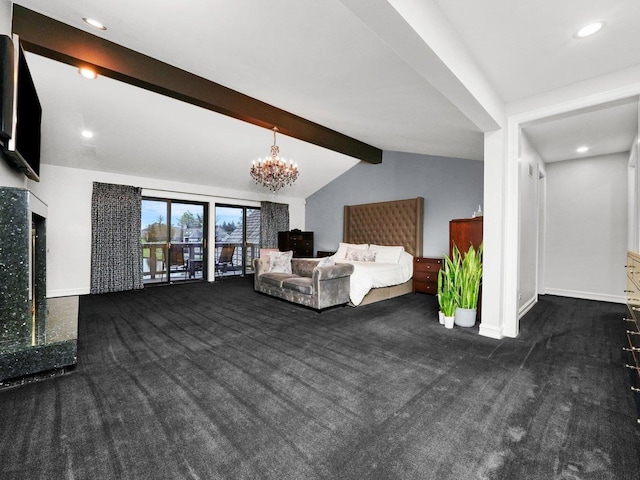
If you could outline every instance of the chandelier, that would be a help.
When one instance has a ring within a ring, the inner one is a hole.
[[[261,185],[275,192],[284,187],[292,185],[296,180],[299,174],[297,165],[292,162],[288,163],[279,157],[279,148],[276,144],[276,137],[277,127],[273,127],[274,142],[271,148],[271,157],[268,157],[263,160],[253,161],[250,172],[252,178],[256,184]]]

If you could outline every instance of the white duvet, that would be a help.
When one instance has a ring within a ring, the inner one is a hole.
[[[399,263],[390,263],[370,262],[343,260],[345,259],[336,260],[336,263],[351,263],[354,267],[354,271],[350,278],[350,299],[352,304],[356,306],[360,304],[368,292],[373,288],[385,287],[402,284],[412,278],[413,272],[413,256],[403,251]]]

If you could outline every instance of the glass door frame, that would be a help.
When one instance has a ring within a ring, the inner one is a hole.
[[[151,201],[162,202],[166,204],[165,216],[166,218],[166,229],[162,256],[164,260],[164,270],[162,277],[166,274],[166,278],[159,281],[144,281],[145,286],[156,285],[164,285],[176,282],[185,282],[208,281],[208,219],[209,203],[187,200],[147,196],[143,196],[142,201]],[[194,243],[191,247],[189,243],[181,242],[174,242],[172,237],[174,226],[171,218],[173,204],[191,205],[202,207],[202,242]],[[201,248],[200,259],[190,258],[186,260],[186,266],[183,272],[183,278],[172,278],[171,271],[172,248],[179,248],[173,246],[178,243],[183,249],[183,256],[185,248],[189,247],[189,257],[191,257],[198,246]],[[202,272],[201,278],[197,278],[195,274],[196,270]],[[141,240],[141,248],[144,248],[145,243]],[[192,279],[190,273],[194,273]]]
[[[247,214],[248,210],[253,210],[260,211],[260,206],[250,206],[234,204],[216,203],[214,213],[217,217],[217,208],[229,208],[242,210],[242,233],[241,252],[242,265],[241,272],[242,277],[254,273],[252,261],[255,256],[259,256],[259,238],[257,246],[248,242],[247,235]],[[216,247],[214,253],[216,256],[216,263],[218,258],[218,247],[221,247],[223,242],[218,242],[216,238]],[[217,226],[217,218],[216,219],[216,228]]]

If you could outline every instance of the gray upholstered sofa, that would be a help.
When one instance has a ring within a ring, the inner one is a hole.
[[[260,292],[319,310],[336,305],[349,303],[350,285],[350,276],[353,271],[353,265],[347,264],[336,264],[328,266],[318,266],[319,259],[308,259],[292,258],[291,263],[292,273],[279,273],[269,272],[269,259],[255,258],[254,263],[254,287],[256,291]]]

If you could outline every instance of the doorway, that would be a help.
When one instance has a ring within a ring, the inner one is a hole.
[[[166,199],[144,197],[142,201],[141,228],[141,243],[143,263],[143,283],[148,284],[162,284],[185,281],[202,281],[206,279],[207,251],[207,204]]]
[[[260,208],[234,205],[224,205],[220,204],[215,207],[216,238],[215,253],[216,277],[221,278],[231,276],[243,276],[253,273],[253,259],[259,257],[260,229]]]

